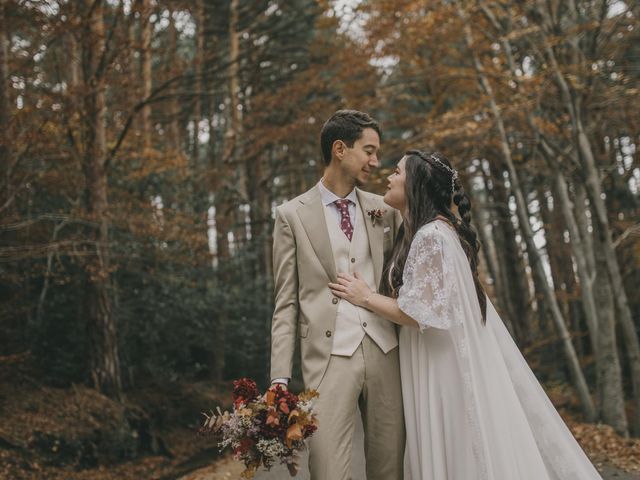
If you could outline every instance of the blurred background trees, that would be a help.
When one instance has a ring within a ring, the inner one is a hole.
[[[29,352],[50,384],[62,386],[84,381],[116,400],[142,384],[180,379],[218,382],[245,375],[267,382],[270,318],[272,305],[271,234],[273,208],[315,184],[323,172],[317,137],[323,122],[336,108],[355,108],[371,112],[383,125],[383,167],[368,189],[381,192],[388,170],[408,147],[440,150],[456,164],[473,199],[474,222],[482,240],[483,280],[497,308],[540,379],[547,385],[571,385],[586,420],[606,422],[622,434],[640,434],[640,296],[639,140],[640,13],[633,2],[604,0],[559,2],[379,0],[359,3],[306,0],[86,0],[80,1],[0,0],[0,302],[1,356]]]

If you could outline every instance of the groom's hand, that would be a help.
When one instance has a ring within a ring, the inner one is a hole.
[[[289,390],[288,389],[288,387],[286,383],[278,382],[273,382],[268,389],[269,390],[275,390],[276,385],[277,386],[279,386],[285,391]]]

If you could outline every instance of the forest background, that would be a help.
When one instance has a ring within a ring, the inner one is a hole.
[[[313,186],[323,173],[318,138],[323,121],[341,107],[370,112],[383,125],[382,166],[366,189],[383,192],[386,175],[409,147],[440,150],[453,162],[473,200],[473,222],[481,240],[482,280],[510,331],[554,401],[582,422],[607,424],[621,438],[640,435],[640,167],[637,156],[640,139],[640,4],[616,0],[372,0],[364,2],[301,0],[0,0],[0,414],[22,425],[0,424],[0,448],[28,459],[38,449],[49,452],[44,465],[90,466],[147,452],[176,455],[160,432],[171,425],[172,409],[191,409],[195,417],[234,377],[249,376],[266,386],[273,293],[271,260],[273,208]],[[114,435],[134,435],[123,447],[104,458],[103,444],[84,430],[84,413],[97,407],[115,419]],[[63,432],[74,416],[78,429],[64,438]],[[66,410],[71,398],[77,406],[77,416]],[[29,407],[39,393],[47,400]]]

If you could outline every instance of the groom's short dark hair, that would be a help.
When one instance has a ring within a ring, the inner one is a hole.
[[[321,130],[320,139],[322,153],[325,165],[329,165],[331,161],[331,152],[333,144],[336,140],[342,140],[349,148],[353,147],[354,142],[360,138],[364,129],[369,128],[373,129],[381,136],[380,128],[378,124],[371,116],[366,113],[355,110],[345,110],[337,111],[326,121]]]

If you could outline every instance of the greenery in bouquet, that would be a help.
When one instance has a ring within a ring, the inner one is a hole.
[[[230,448],[234,453],[234,457],[245,464],[244,478],[252,478],[260,465],[268,470],[277,462],[286,465],[291,475],[296,476],[298,469],[298,460],[300,452],[306,448],[305,440],[311,436],[317,428],[317,421],[312,406],[312,399],[319,395],[315,390],[309,390],[296,395],[279,385],[270,388],[264,395],[260,395],[256,382],[251,379],[244,378],[233,381],[233,412],[221,412],[218,407],[217,413],[205,414],[206,419],[200,433],[212,433],[220,435],[221,439],[219,445],[221,449]]]

